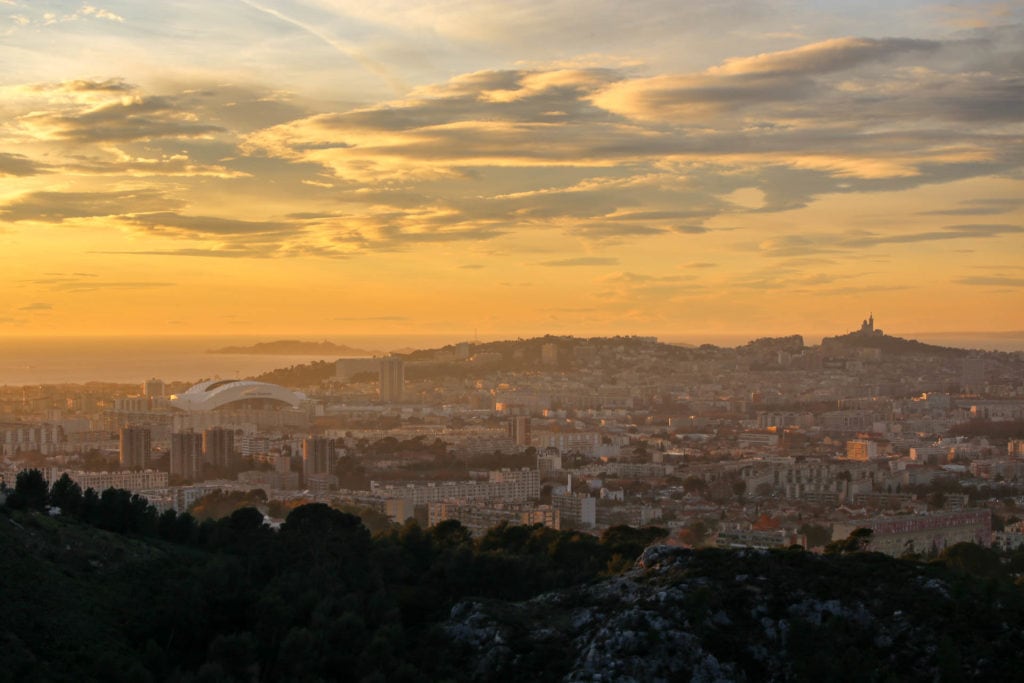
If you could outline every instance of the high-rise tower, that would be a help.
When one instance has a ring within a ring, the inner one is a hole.
[[[508,435],[517,446],[531,446],[531,421],[529,416],[514,416],[509,418],[508,427]]]
[[[203,439],[201,434],[190,431],[172,433],[171,438],[170,461],[170,475],[182,478],[187,481],[197,480],[201,472]]]
[[[333,472],[336,443],[334,439],[322,437],[309,437],[303,440],[302,446],[303,468],[303,479],[307,483],[312,475],[329,474]]]
[[[236,462],[234,440],[235,433],[232,429],[216,427],[203,431],[202,436],[203,462],[224,469],[230,469]]]
[[[404,385],[404,361],[398,356],[388,356],[380,360],[380,399],[382,403],[401,403],[403,399]]]
[[[119,461],[121,469],[146,469],[150,463],[151,453],[151,432],[149,428],[128,426],[121,429],[119,435]]]

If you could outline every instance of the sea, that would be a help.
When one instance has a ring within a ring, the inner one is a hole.
[[[383,355],[388,352],[435,348],[473,339],[464,335],[342,335],[317,338],[283,335],[274,336],[192,336],[22,337],[0,338],[0,386],[21,386],[51,384],[84,384],[90,382],[139,384],[153,377],[168,382],[196,382],[206,379],[241,379],[272,370],[320,360],[337,360],[338,354],[302,355],[220,354],[209,351],[229,346],[250,346],[257,343],[296,338],[305,341],[327,341],[365,351],[372,355]],[[1007,351],[1024,351],[1024,331],[993,333],[913,333],[896,335],[932,344],[962,348]],[[688,345],[712,344],[723,347],[739,346],[760,335],[704,335],[669,334],[657,337],[660,341]],[[517,334],[477,337],[478,342],[518,338]],[[821,335],[804,335],[805,344],[820,344]]]
[[[325,338],[298,337],[285,334],[278,336],[172,336],[14,337],[0,338],[0,386],[20,386],[50,384],[81,384],[92,382],[139,384],[152,378],[170,382],[196,382],[207,379],[241,379],[272,370],[322,360],[337,361],[338,353],[305,355],[257,354],[223,354],[210,351],[230,346],[247,347],[257,343],[291,339],[323,342]],[[444,346],[462,339],[439,336],[330,336],[327,341],[379,355],[393,351]]]

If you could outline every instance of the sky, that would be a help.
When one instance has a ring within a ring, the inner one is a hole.
[[[846,333],[871,313],[886,332],[1024,330],[1024,2],[671,0],[409,1],[288,0],[96,0],[97,4],[54,0],[0,0],[0,336],[254,334],[318,337],[351,334],[636,334],[683,338],[728,334]]]

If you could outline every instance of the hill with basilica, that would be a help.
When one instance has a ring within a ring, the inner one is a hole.
[[[934,356],[946,358],[958,358],[968,356],[969,350],[932,345],[913,340],[887,335],[882,330],[875,327],[873,315],[862,322],[860,329],[843,335],[823,338],[821,346],[824,352],[829,353],[846,350],[867,349],[875,349],[887,356]]]

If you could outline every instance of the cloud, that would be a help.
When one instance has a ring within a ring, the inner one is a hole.
[[[0,152],[0,176],[4,175],[11,176],[31,176],[46,172],[46,166],[25,156]]]
[[[641,211],[619,212],[604,216],[606,220],[635,221],[668,220],[684,218],[694,218],[708,215],[714,211],[693,211],[664,210],[662,211]]]
[[[40,278],[28,281],[31,284],[52,290],[73,293],[100,290],[141,290],[175,286],[174,282],[155,281],[110,281],[72,276],[55,276],[53,277]]]
[[[956,283],[977,286],[1016,287],[1024,287],[1024,278],[1016,277],[990,276],[971,276],[956,280]]]
[[[677,120],[698,120],[755,105],[796,102],[818,96],[832,89],[815,78],[869,64],[887,61],[905,54],[934,52],[942,46],[937,42],[898,38],[876,39],[846,37],[827,40],[789,50],[728,59],[720,65],[696,74],[667,74],[647,78],[623,80],[613,83],[593,95],[591,99],[598,106],[613,112],[640,119]]]
[[[841,246],[849,248],[857,248],[889,244],[910,243],[971,238],[989,238],[1003,235],[1024,233],[1024,227],[1005,224],[973,224],[945,226],[942,230],[900,234],[882,235],[867,233],[862,236],[852,236],[842,241]]]
[[[674,275],[658,276],[643,273],[625,272],[620,272],[601,278],[601,282],[609,282],[623,284],[677,283],[692,280],[691,276]]]
[[[28,193],[17,198],[0,208],[0,220],[15,222],[28,220],[55,223],[60,223],[68,219],[114,216],[136,211],[177,206],[181,201],[168,198],[161,191],[144,189],[136,191],[92,192],[66,192],[44,191]]]
[[[123,79],[117,78],[102,80],[92,80],[84,79],[67,81],[57,85],[41,86],[37,87],[38,90],[50,90],[61,89],[74,92],[105,93],[113,93],[117,94],[126,93],[131,93],[136,91],[136,87]]]
[[[398,91],[404,90],[404,84],[386,67],[381,63],[368,57],[364,51],[354,43],[332,36],[321,27],[286,14],[251,0],[240,0],[245,4],[276,19],[300,29],[307,34],[326,44],[388,82],[391,87]]]
[[[573,257],[575,258],[561,259],[542,262],[538,265],[549,267],[569,267],[598,266],[615,265],[620,261],[616,258],[612,257]]]
[[[194,121],[188,112],[180,110],[168,97],[122,96],[118,101],[87,110],[60,113],[33,112],[18,117],[17,123],[21,130],[35,138],[44,140],[54,139],[80,143],[124,142],[165,138],[190,138],[204,136],[224,131],[222,127]]]
[[[657,275],[627,271],[615,273],[597,279],[597,288],[593,294],[605,304],[613,307],[634,309],[638,305],[644,306],[672,301],[679,297],[707,290],[708,286],[697,281],[696,276],[675,274]]]
[[[1010,224],[969,224],[945,226],[938,230],[901,233],[897,232],[885,234],[869,231],[835,234],[814,233],[783,235],[760,242],[759,248],[766,256],[783,257],[867,249],[883,245],[902,244],[967,239],[984,239],[1000,237],[1004,235],[1024,233],[1024,227]]]
[[[715,76],[821,74],[850,69],[868,62],[883,61],[904,53],[917,51],[934,52],[942,46],[940,42],[899,38],[871,39],[867,38],[843,37],[823,41],[788,50],[761,54],[750,57],[738,57],[725,60],[722,65],[708,69],[707,73]]]
[[[491,240],[504,234],[503,230],[488,226],[462,227],[417,231],[410,231],[398,225],[389,224],[378,227],[378,236],[365,242],[372,248],[387,250],[415,244]]]
[[[593,240],[618,240],[629,237],[647,236],[661,234],[665,232],[664,228],[642,225],[631,225],[596,223],[587,223],[574,226],[569,232]]]
[[[1012,171],[1021,167],[1008,128],[964,128],[964,120],[1002,122],[1024,99],[1010,71],[978,73],[970,68],[960,43],[896,38],[839,38],[782,51],[730,59],[702,72],[638,78],[620,69],[517,69],[473,72],[415,90],[401,101],[303,118],[248,135],[244,149],[292,161],[319,164],[341,182],[370,187],[391,186],[413,191],[410,200],[439,203],[468,221],[483,218],[509,232],[556,221],[563,232],[597,240],[678,232],[698,234],[708,218],[738,210],[730,198],[749,196],[745,209],[764,213],[802,208],[821,194],[887,191]],[[507,176],[525,168],[559,170],[490,196],[479,178]],[[675,110],[697,112],[694,121]],[[631,228],[612,227],[614,223],[638,224]],[[468,189],[444,193],[443,187]],[[561,180],[587,174],[575,182]]]
[[[1022,168],[1014,126],[1022,104],[1020,30],[982,30],[967,40],[924,41],[907,38],[836,38],[769,53],[752,46],[750,56],[714,56],[711,68],[640,76],[640,67],[558,64],[475,71],[412,89],[398,99],[324,110],[292,96],[241,85],[202,84],[147,92],[124,79],[75,80],[22,87],[3,106],[20,156],[0,153],[0,173],[63,172],[64,185],[5,198],[0,218],[11,222],[117,218],[113,225],[158,238],[195,240],[196,244],[103,249],[97,251],[203,257],[351,257],[360,253],[483,241],[545,233],[600,243],[644,239],[677,240],[725,229],[715,218],[799,210],[825,195],[889,192],[969,178],[1020,175]],[[803,248],[821,254],[877,244],[982,236],[924,225],[920,230],[807,236],[801,245],[783,234],[765,242],[764,254]],[[930,207],[933,215],[998,215],[999,204]],[[279,18],[300,28],[312,26],[312,13]],[[244,209],[225,209],[222,197]]]
[[[81,11],[83,15],[90,16],[119,23],[124,23],[124,18],[108,10],[88,5],[84,5]]]
[[[196,257],[205,258],[269,258],[279,253],[276,247],[251,247],[243,245],[230,245],[217,248],[188,248],[153,250],[116,251],[93,251],[89,253],[98,254],[145,256]]]
[[[217,217],[184,215],[172,212],[157,212],[153,213],[132,215],[125,218],[127,223],[149,230],[170,232],[182,234],[218,235],[223,236],[281,234],[292,234],[297,224],[287,222],[267,221],[250,221]]]
[[[962,201],[958,207],[947,209],[939,209],[920,212],[921,215],[955,216],[960,215],[1000,215],[1024,206],[1024,199],[1008,198],[978,198]]]
[[[29,304],[21,307],[17,310],[26,311],[46,311],[54,309],[51,304],[39,302]]]
[[[45,26],[49,26],[92,19],[100,19],[117,23],[125,23],[124,18],[109,10],[87,4],[83,4],[79,10],[61,14],[50,11],[45,11],[37,15],[36,20],[23,15],[18,15],[14,17],[16,24],[21,25],[35,24]],[[15,3],[4,0],[4,4],[15,5]]]

